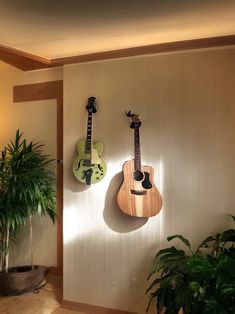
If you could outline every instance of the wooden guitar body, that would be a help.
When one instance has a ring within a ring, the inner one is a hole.
[[[160,194],[153,182],[154,172],[153,168],[150,166],[141,166],[141,171],[135,169],[135,165],[134,160],[129,160],[124,163],[123,167],[123,171],[124,179],[120,189],[118,193],[117,200],[119,206],[122,211],[128,215],[132,216],[141,217],[148,217],[156,215],[160,210],[162,206],[162,199]]]
[[[101,143],[92,144],[91,147],[91,158],[89,161],[90,155],[85,152],[86,150],[86,140],[84,139],[80,141],[79,141],[77,145],[77,147],[78,155],[73,164],[73,172],[75,176],[80,182],[85,183],[86,183],[86,175],[87,171],[91,171],[90,183],[92,184],[97,183],[103,179],[106,173],[107,169],[107,168],[106,164],[104,160],[101,156],[103,149],[103,144]]]

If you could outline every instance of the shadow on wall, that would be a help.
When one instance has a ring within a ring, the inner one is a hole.
[[[117,197],[118,191],[123,179],[123,174],[120,172],[114,175],[109,184],[105,196],[105,203],[103,213],[103,217],[106,224],[110,229],[116,232],[121,233],[127,233],[136,230],[140,228],[148,222],[148,218],[144,218],[132,217],[124,214],[118,206],[117,201]],[[71,154],[68,163],[70,166],[71,171],[66,171],[67,180],[70,184],[69,188],[72,192],[77,193],[87,191],[90,187],[78,181],[75,177],[72,170],[73,163],[77,156],[77,152],[74,148],[74,154]]]
[[[127,233],[140,228],[148,222],[148,218],[141,218],[129,216],[122,212],[117,203],[117,196],[119,188],[122,182],[123,178],[122,172],[118,172],[112,179],[107,190],[105,200],[105,205],[103,213],[103,217],[105,222],[109,228],[116,232],[121,233]]]

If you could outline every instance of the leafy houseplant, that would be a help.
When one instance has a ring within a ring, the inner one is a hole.
[[[51,165],[52,160],[49,156],[44,154],[42,150],[45,145],[26,141],[22,139],[22,133],[18,130],[16,133],[15,140],[10,142],[3,150],[0,157],[0,262],[0,272],[4,273],[8,273],[8,259],[10,246],[15,244],[18,230],[29,221],[30,230],[29,234],[31,246],[31,268],[34,269],[32,243],[32,216],[36,213],[43,215],[48,215],[54,223],[56,210],[55,173]]]
[[[174,235],[167,238],[168,242],[174,239],[179,239],[186,246],[186,250],[179,249],[174,246],[159,250],[155,256],[152,269],[149,275],[148,279],[155,275],[158,275],[152,282],[146,292],[150,298],[146,311],[148,312],[149,307],[153,300],[156,300],[157,313],[176,314],[181,310],[186,314],[214,314],[235,314],[235,229],[229,229],[219,233],[209,236],[203,240],[196,250],[192,251],[190,242],[181,235]],[[234,222],[235,217],[231,216]]]

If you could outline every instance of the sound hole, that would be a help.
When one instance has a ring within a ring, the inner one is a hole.
[[[134,180],[138,181],[142,181],[144,177],[144,175],[140,170],[136,170],[135,172],[134,170],[133,178],[134,176]]]

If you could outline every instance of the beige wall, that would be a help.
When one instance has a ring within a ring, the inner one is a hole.
[[[45,152],[56,157],[56,101],[52,100],[48,101],[40,101],[20,103],[13,103],[13,86],[30,83],[35,83],[62,79],[62,69],[28,72],[25,73],[8,66],[0,68],[0,149],[9,142],[9,139],[14,138],[15,133],[18,128],[23,132],[26,139],[36,141],[42,141],[45,145]],[[41,218],[35,216],[33,221],[35,256],[35,264],[51,266],[56,266],[57,259],[56,246],[56,228],[49,219]],[[20,233],[18,239],[16,248],[10,254],[10,265],[24,265],[30,263],[28,229],[26,226]]]
[[[196,245],[203,237],[228,225],[227,213],[234,213],[235,204],[234,193],[235,169],[234,165],[235,155],[235,105],[235,49],[223,49],[219,50],[186,52],[66,66],[64,70],[65,97],[64,120],[64,284],[64,299],[68,300],[144,313],[147,300],[145,296],[146,278],[155,252],[166,244],[166,237],[175,233],[184,234]],[[129,126],[129,121],[124,115],[125,110],[132,110],[142,116],[141,137],[142,162],[153,166],[156,172],[155,181],[163,196],[164,206],[160,214],[148,220],[131,218],[121,213],[116,204],[116,196],[122,177],[120,173],[123,162],[133,157],[133,134]],[[93,186],[86,188],[73,177],[71,169],[72,163],[76,156],[75,147],[78,140],[85,137],[87,115],[85,106],[88,96],[96,96],[98,101],[98,111],[94,117],[94,140],[103,142],[105,147],[104,155],[108,166],[108,171],[104,180]]]
[[[147,286],[146,278],[155,252],[166,244],[166,236],[180,232],[190,238],[195,246],[205,235],[229,225],[227,213],[234,213],[235,204],[233,187],[235,179],[235,143],[234,139],[235,127],[235,81],[234,77],[235,65],[235,48],[208,51],[188,52],[66,66],[64,70],[65,97],[64,122],[64,299],[68,300],[144,313],[147,301],[144,294]],[[2,67],[0,73],[0,147],[6,144],[9,138],[14,136],[15,130],[19,127],[24,131],[26,136],[36,140],[43,140],[50,148],[50,153],[55,152],[55,105],[53,101],[16,104],[12,104],[12,85],[63,79],[62,69],[24,73],[9,67]],[[133,134],[128,121],[124,114],[124,110],[133,110],[142,116],[141,137],[142,163],[151,165],[156,169],[155,182],[163,196],[164,206],[160,214],[150,219],[137,219],[126,216],[117,208],[116,195],[122,179],[121,172],[123,162],[133,157]],[[94,117],[94,139],[103,142],[105,147],[104,155],[108,166],[108,171],[104,180],[93,186],[86,188],[73,177],[71,169],[73,161],[76,157],[75,146],[78,140],[85,136],[87,115],[85,106],[88,96],[96,96],[98,101],[98,111]],[[54,264],[55,258],[52,243],[56,243],[54,228],[48,223],[42,237],[36,230],[35,237],[42,242],[37,244],[36,261],[43,264]],[[27,258],[26,248],[28,244],[23,241],[24,230],[20,237],[21,248],[12,257],[12,263],[25,263]],[[51,245],[45,250],[45,243]]]

